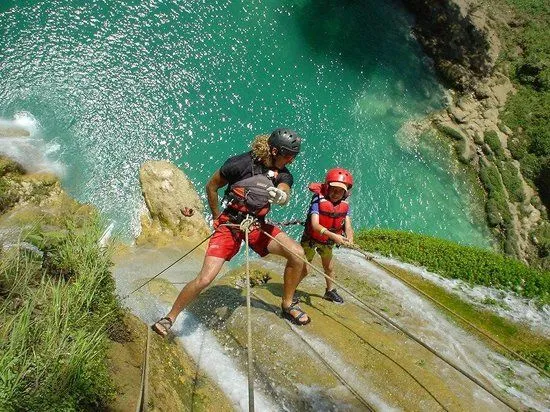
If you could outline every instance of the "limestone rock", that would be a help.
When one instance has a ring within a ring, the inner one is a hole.
[[[478,84],[474,91],[475,95],[476,98],[480,100],[486,99],[488,98],[492,95],[492,91],[490,89],[487,84],[482,82]]]
[[[465,123],[468,113],[456,106],[452,106],[448,109],[449,113],[454,120],[458,123]]]
[[[168,161],[148,161],[141,168],[139,176],[143,195],[149,212],[149,216],[141,216],[142,232],[138,241],[149,241],[156,243],[169,242],[171,237],[173,241],[182,240],[194,241],[204,239],[210,232],[209,228],[203,215],[204,207],[192,183],[182,171]],[[191,216],[187,216],[182,213],[182,208],[193,212]]]
[[[25,129],[19,127],[11,126],[7,126],[0,124],[0,138],[15,137],[26,137],[30,136],[30,132]]]

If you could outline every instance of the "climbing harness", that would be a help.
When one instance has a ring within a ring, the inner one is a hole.
[[[374,256],[363,251],[358,246],[346,245],[345,247],[356,251],[363,255],[367,260],[371,261],[389,274],[398,279],[431,301],[439,306],[478,332],[503,349],[507,351],[518,359],[524,362],[534,368],[546,377],[550,377],[550,374],[533,363],[521,355],[491,336],[459,314],[435,299],[389,268],[374,258]]]
[[[370,313],[382,319],[403,333],[456,370],[507,406],[512,410],[519,411],[519,408],[503,396],[485,385],[478,379],[453,362],[442,355],[418,338],[404,328],[400,326],[390,318],[375,309],[371,307],[351,291],[335,280],[331,278],[331,281],[355,299]],[[325,277],[329,277],[325,273],[300,256],[284,246],[280,241],[266,232],[260,229],[266,236],[275,241],[289,252],[311,267],[314,271]]]
[[[212,237],[214,233],[212,233],[205,238],[190,250],[182,256],[154,276],[150,279],[134,290],[123,297],[121,300],[125,300],[127,298],[132,294],[146,285],[159,276],[167,270],[183,259],[191,253],[211,237]]]
[[[224,197],[224,202],[227,202],[227,212],[231,211],[231,209],[248,214],[253,214],[256,216],[265,216],[270,210],[269,194],[267,189],[274,186],[272,180],[265,174],[254,174],[250,177],[236,182],[229,187]]]

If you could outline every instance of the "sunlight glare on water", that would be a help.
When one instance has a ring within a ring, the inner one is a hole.
[[[398,2],[373,0],[357,3],[298,1],[259,2],[177,1],[113,1],[27,0],[0,4],[0,27],[3,41],[0,47],[0,118],[9,121],[22,112],[30,113],[40,124],[40,138],[49,147],[58,147],[54,160],[63,164],[63,184],[78,200],[92,203],[117,224],[117,230],[129,235],[137,233],[141,196],[138,179],[139,166],[149,159],[165,159],[174,162],[194,181],[204,199],[204,184],[227,156],[247,150],[252,137],[281,126],[291,127],[304,137],[303,151],[290,167],[295,176],[294,196],[289,206],[272,214],[275,219],[303,218],[310,196],[306,189],[309,182],[321,180],[327,169],[338,165],[352,170],[356,181],[352,198],[354,223],[357,228],[378,226],[417,231],[471,244],[487,245],[487,240],[469,212],[469,199],[462,183],[453,176],[447,158],[450,151],[420,149],[397,137],[407,123],[443,106],[444,97],[428,61],[411,35],[411,21]]]

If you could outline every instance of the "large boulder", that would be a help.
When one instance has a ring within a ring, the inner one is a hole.
[[[186,241],[196,241],[204,239],[210,232],[204,216],[204,207],[192,183],[186,175],[174,165],[167,161],[148,161],[141,167],[139,175],[143,195],[149,213],[141,218],[142,231],[138,239],[138,243],[146,241],[157,244],[164,244],[179,240]]]
[[[442,0],[438,1],[424,0],[405,0],[404,4],[416,15],[416,23],[414,29],[416,36],[428,54],[434,59],[436,68],[445,80],[449,82],[450,86],[460,91],[465,91],[473,89],[480,79],[491,75],[500,51],[500,41],[491,27],[487,12],[482,8],[480,0]]]

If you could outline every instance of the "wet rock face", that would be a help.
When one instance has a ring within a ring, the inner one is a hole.
[[[499,53],[500,45],[497,37],[488,26],[487,18],[474,0],[404,0],[405,5],[416,15],[415,34],[427,52],[434,60],[439,73],[449,82],[452,87],[460,91],[470,90],[476,85],[476,79],[490,75]]]
[[[156,240],[160,237],[165,236],[182,237],[190,240],[201,239],[208,235],[210,231],[203,215],[204,208],[192,183],[183,172],[174,165],[166,161],[149,161],[142,166],[139,176],[143,195],[149,212],[149,216],[142,217],[142,233],[139,238],[149,238],[146,240]]]

